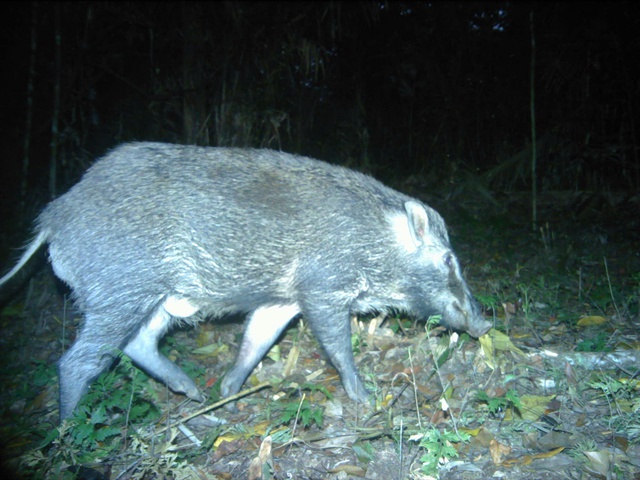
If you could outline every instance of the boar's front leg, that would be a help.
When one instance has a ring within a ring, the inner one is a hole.
[[[292,305],[277,305],[258,308],[250,315],[246,325],[242,342],[235,365],[225,376],[221,385],[221,393],[224,398],[239,392],[245,380],[268,351],[293,318],[298,315],[300,311],[297,304]]]
[[[319,343],[323,348],[333,365],[338,371],[347,394],[355,402],[368,403],[370,399],[370,394],[364,386],[359,376],[355,365],[351,343],[351,337],[350,316],[348,312],[336,312],[334,307],[313,306],[305,307],[303,311]]]
[[[148,322],[143,325],[138,332],[123,349],[124,353],[130,357],[135,364],[154,377],[163,382],[174,392],[183,393],[191,399],[201,402],[205,400],[193,381],[177,366],[158,351],[158,342],[168,329],[172,317],[185,318],[195,314],[198,310],[188,300],[169,296],[163,302],[155,311]]]

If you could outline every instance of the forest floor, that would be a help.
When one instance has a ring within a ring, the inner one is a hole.
[[[238,400],[236,412],[221,407],[186,418],[215,403],[217,382],[233,362],[243,330],[240,321],[209,322],[171,332],[162,342],[162,351],[194,378],[208,398],[204,405],[190,401],[149,378],[123,357],[92,386],[76,416],[58,428],[57,378],[55,364],[74,337],[80,318],[45,264],[20,291],[16,292],[1,312],[0,431],[3,477],[105,479],[152,478],[233,479],[478,479],[499,477],[525,479],[640,479],[640,205],[638,198],[600,194],[559,193],[542,195],[539,205],[540,228],[531,231],[528,195],[478,198],[472,191],[452,198],[424,198],[444,216],[468,282],[495,328],[480,341],[400,316],[353,320],[352,342],[360,374],[375,394],[376,407],[356,404],[347,397],[337,374],[329,364],[303,320],[293,324],[245,384],[245,388],[267,385]]]

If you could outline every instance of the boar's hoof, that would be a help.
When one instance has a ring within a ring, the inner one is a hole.
[[[195,389],[196,390],[191,390],[187,392],[185,392],[186,396],[191,399],[201,403],[205,401],[205,397],[204,396],[199,390]]]

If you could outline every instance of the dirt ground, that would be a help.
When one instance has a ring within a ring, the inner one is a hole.
[[[80,318],[46,264],[8,300],[0,316],[2,372],[0,441],[5,475],[25,478],[357,479],[461,479],[504,478],[533,479],[640,478],[639,326],[640,290],[640,219],[638,198],[627,196],[549,194],[540,201],[540,227],[533,232],[529,224],[527,197],[512,195],[480,203],[442,198],[425,199],[444,216],[469,283],[496,329],[483,342],[398,315],[353,320],[353,344],[359,371],[375,395],[376,405],[360,405],[348,400],[336,371],[330,366],[303,320],[292,325],[244,386],[269,385],[238,400],[235,409],[218,408],[187,418],[216,401],[216,382],[233,363],[243,326],[237,319],[213,321],[171,332],[163,342],[163,351],[194,378],[209,399],[202,405],[175,394],[121,360],[106,378],[91,387],[86,413],[58,431],[56,361],[74,338]]]

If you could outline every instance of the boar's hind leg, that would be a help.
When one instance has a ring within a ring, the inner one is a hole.
[[[221,385],[221,391],[223,398],[237,393],[246,379],[292,319],[299,314],[300,310],[297,304],[283,306],[279,305],[258,308],[250,316],[246,325],[243,339],[235,365],[225,376]]]
[[[204,398],[192,380],[177,366],[159,352],[157,346],[159,340],[167,330],[173,317],[183,318],[191,316],[197,312],[197,308],[187,300],[169,296],[164,300],[151,317],[123,349],[124,353],[130,357],[134,363],[154,377],[162,381],[173,391],[184,394],[191,399],[202,402]]]
[[[369,399],[369,393],[364,386],[356,370],[351,343],[350,316],[341,314],[337,315],[328,309],[320,308],[304,310],[310,325],[318,341],[325,351],[331,362],[339,373],[346,392],[351,399],[357,402],[368,403]]]
[[[90,383],[112,363],[115,357],[117,349],[131,333],[131,329],[124,328],[114,319],[96,315],[87,314],[81,331],[73,344],[60,359],[58,366],[58,371],[60,390],[60,420],[70,417],[84,394],[88,390]],[[112,325],[118,325],[120,328],[108,328]]]

